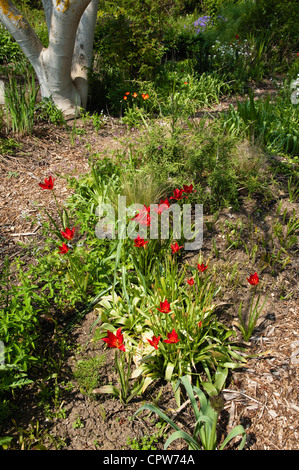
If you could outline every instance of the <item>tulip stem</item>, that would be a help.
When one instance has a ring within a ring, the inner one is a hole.
[[[63,224],[63,219],[61,211],[59,206],[58,201],[55,194],[53,190],[52,191],[52,192],[54,199],[55,200],[58,211],[60,218],[62,226]],[[63,228],[65,228],[64,226]]]

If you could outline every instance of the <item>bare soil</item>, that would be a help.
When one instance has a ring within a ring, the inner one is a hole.
[[[299,427],[298,378],[299,351],[298,318],[299,297],[298,288],[298,244],[293,251],[292,260],[281,272],[268,269],[263,271],[263,290],[269,297],[257,327],[248,345],[253,357],[249,359],[245,367],[232,373],[227,387],[222,394],[225,404],[219,420],[219,442],[236,425],[241,424],[246,428],[247,436],[246,450],[298,450]],[[144,436],[157,436],[157,442],[153,443],[156,449],[163,449],[165,438],[159,435],[158,420],[156,416],[145,413],[132,420],[133,413],[144,403],[156,400],[159,407],[172,416],[181,427],[189,432],[193,429],[194,417],[189,406],[184,406],[180,413],[176,414],[176,405],[170,385],[162,381],[148,388],[145,395],[134,400],[125,406],[109,395],[87,394],[79,390],[73,372],[79,360],[106,354],[106,362],[99,372],[100,384],[117,383],[117,377],[114,366],[114,350],[107,350],[102,342],[91,342],[92,332],[91,327],[98,316],[93,310],[71,332],[70,340],[75,346],[70,352],[64,365],[65,382],[72,381],[73,389],[60,385],[60,414],[53,408],[51,417],[38,406],[34,384],[18,394],[18,411],[14,417],[14,425],[10,419],[5,432],[15,437],[15,448],[21,447],[18,429],[23,429],[31,448],[37,446],[39,436],[43,434],[42,444],[49,450],[119,450],[131,448],[128,439],[139,440]],[[17,149],[10,155],[0,156],[0,266],[6,254],[12,259],[18,255],[27,263],[33,262],[30,247],[44,242],[40,234],[40,226],[25,217],[38,214],[40,206],[55,211],[50,192],[39,190],[37,183],[52,174],[56,178],[55,187],[58,200],[63,202],[69,193],[63,175],[71,175],[76,177],[89,171],[86,155],[86,138],[91,143],[93,151],[108,155],[120,145],[123,128],[119,122],[111,119],[103,128],[96,132],[90,128],[86,134],[78,137],[75,145],[71,145],[69,136],[65,130],[51,126],[42,126],[33,136],[19,138],[23,148]],[[294,210],[299,218],[299,203],[289,203],[287,190],[273,190],[273,198],[267,206],[261,205],[259,199],[244,202],[240,213],[232,213],[227,209],[220,211],[217,222],[210,231],[205,229],[202,252],[204,257],[210,257],[210,265],[216,265],[220,276],[225,276],[224,267],[238,263],[242,288],[225,292],[224,301],[229,308],[229,314],[223,307],[222,315],[237,315],[239,303],[247,283],[246,276],[256,268],[245,261],[244,249],[228,250],[220,224],[235,221],[241,217],[254,220],[254,225],[266,233],[275,217],[279,200],[283,199],[283,208]],[[212,238],[216,239],[220,254],[219,259],[211,256]],[[178,440],[172,449],[187,449],[185,442]],[[189,252],[185,260],[192,264],[196,262],[197,256]],[[36,440],[29,440],[30,433],[36,435]]]

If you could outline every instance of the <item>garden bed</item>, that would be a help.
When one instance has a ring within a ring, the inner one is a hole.
[[[41,445],[48,449],[75,450],[119,450],[136,448],[140,450],[150,445],[162,450],[169,428],[163,428],[154,414],[143,413],[133,420],[133,413],[145,402],[155,402],[183,428],[190,431],[194,425],[194,416],[188,404],[177,414],[171,385],[162,380],[149,385],[145,394],[124,405],[111,396],[86,391],[74,374],[78,361],[106,356],[105,364],[99,368],[100,384],[117,383],[113,350],[107,349],[102,341],[92,342],[92,326],[98,317],[98,311],[94,308],[71,331],[68,338],[70,346],[64,361],[60,365],[59,376],[65,380],[55,384],[59,399],[46,410],[37,403],[36,398],[40,391],[34,383],[15,393],[19,411],[2,427],[1,434],[13,437],[13,448],[36,448]],[[298,319],[298,250],[293,250],[291,260],[283,269],[265,269],[262,274],[263,294],[270,294],[253,335],[247,345],[252,356],[242,368],[233,371],[222,394],[224,405],[218,427],[219,443],[234,426],[242,424],[247,434],[246,450],[298,450],[298,379],[296,375],[299,358]],[[108,155],[123,144],[123,139],[128,137],[126,130],[118,120],[110,120],[97,133],[91,129],[72,146],[67,132],[56,127],[42,128],[29,138],[20,138],[21,147],[14,150],[1,161],[1,204],[0,208],[1,226],[1,265],[6,254],[12,261],[16,255],[27,265],[33,264],[32,247],[43,246],[44,241],[37,216],[40,206],[56,213],[50,192],[39,190],[38,183],[50,174],[55,175],[55,187],[57,200],[63,204],[69,193],[64,176],[70,174],[76,178],[90,170],[84,154],[87,139],[96,152]],[[254,265],[244,261],[244,248],[236,244],[229,248],[227,234],[231,234],[241,220],[246,229],[242,233],[243,241],[249,236],[248,229],[252,221],[254,229],[266,234],[277,218],[278,204],[282,201],[281,211],[294,211],[299,218],[299,202],[289,202],[286,179],[282,173],[280,188],[269,188],[273,197],[266,202],[259,197],[246,199],[239,210],[221,209],[213,221],[211,216],[207,217],[201,253],[204,259],[209,258],[210,268],[216,266],[220,277],[225,276],[237,264],[239,271],[239,281],[235,289],[225,288],[219,313],[220,318],[233,315],[237,321],[239,301],[244,298],[248,285],[246,278],[254,269]],[[199,254],[190,252],[184,255],[183,262],[196,266]],[[58,319],[63,329],[72,317],[70,312]],[[171,445],[173,449],[187,449],[186,442],[180,440]],[[45,342],[51,341],[51,327],[45,329]],[[213,239],[217,241],[217,252],[213,251]],[[236,448],[237,438],[230,448]],[[134,138],[130,130],[130,139]],[[53,358],[59,363],[53,352]]]

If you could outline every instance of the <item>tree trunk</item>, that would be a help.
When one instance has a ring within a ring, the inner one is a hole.
[[[49,36],[49,46],[45,49],[40,40],[30,25],[20,12],[10,0],[0,0],[0,20],[9,31],[20,46],[35,70],[40,86],[42,98],[51,97],[56,105],[61,109],[65,116],[77,114],[79,108],[86,108],[88,89],[88,70],[91,66],[94,31],[99,0],[43,0],[43,3]]]

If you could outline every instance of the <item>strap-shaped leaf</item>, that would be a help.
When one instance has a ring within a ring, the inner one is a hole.
[[[239,435],[242,435],[242,439],[240,444],[238,448],[238,450],[242,450],[243,449],[246,442],[246,436],[247,438],[246,432],[242,425],[239,425],[232,429],[232,430],[225,439],[219,449],[219,450],[223,450],[227,443],[235,437]]]
[[[169,362],[167,365],[165,372],[165,379],[170,382],[171,380],[172,375],[174,368],[174,364],[173,364]]]
[[[140,412],[143,410],[147,410],[146,409],[157,414],[158,414],[159,417],[168,423],[171,427],[177,431],[180,431],[180,428],[163,412],[157,407],[155,405],[149,404],[144,404],[134,413],[134,417]]]
[[[189,434],[182,430],[181,430],[174,432],[167,440],[164,445],[164,449],[166,450],[170,444],[174,441],[178,439],[182,439],[186,441],[189,445],[189,449],[194,450],[202,450],[200,444],[195,441]]]

